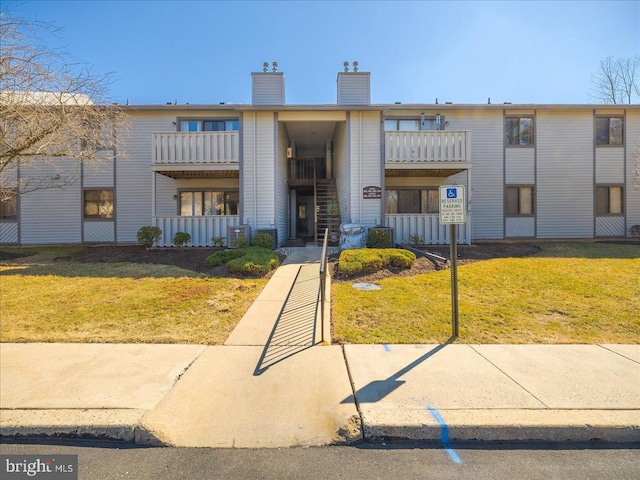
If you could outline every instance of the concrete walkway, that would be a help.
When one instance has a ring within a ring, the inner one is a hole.
[[[0,344],[0,435],[60,435],[93,436],[133,441],[140,444],[204,447],[286,447],[349,443],[362,439],[432,440],[445,443],[470,440],[625,441],[640,442],[640,345],[368,345],[322,346],[317,281],[319,248],[295,248],[285,264],[278,269],[223,346],[66,344]]]

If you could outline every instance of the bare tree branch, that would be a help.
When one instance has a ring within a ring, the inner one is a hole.
[[[120,106],[110,102],[107,93],[111,76],[97,74],[65,53],[49,48],[40,41],[38,33],[44,30],[56,32],[50,23],[29,22],[0,11],[0,200],[42,189],[64,187],[78,180],[80,164],[96,165],[113,159],[116,153],[115,131],[127,131],[126,115]]]
[[[610,56],[600,62],[600,66],[597,72],[593,74],[591,80],[592,85],[589,92],[590,98],[597,102],[607,104],[630,104],[640,100],[640,54],[633,57],[627,57],[616,59]]]

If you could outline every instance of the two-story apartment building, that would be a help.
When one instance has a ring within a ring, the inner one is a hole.
[[[337,234],[341,222],[393,228],[397,243],[421,236],[427,244],[448,243],[448,229],[438,223],[438,186],[445,184],[463,184],[467,192],[468,223],[458,226],[458,242],[469,243],[476,240],[628,237],[632,226],[640,223],[640,190],[633,185],[640,138],[640,105],[418,104],[370,104],[370,73],[354,71],[337,73],[337,103],[328,105],[286,105],[284,73],[266,70],[252,74],[252,104],[242,105],[144,105],[124,107],[131,121],[128,131],[117,137],[115,158],[96,167],[82,166],[79,182],[61,189],[36,191],[3,203],[0,215],[0,241],[4,244],[69,243],[133,243],[140,227],[154,224],[163,230],[160,246],[170,246],[176,231],[190,232],[193,246],[213,245],[210,238],[252,235],[261,230],[275,232],[279,245],[291,238],[314,238],[326,228]]]

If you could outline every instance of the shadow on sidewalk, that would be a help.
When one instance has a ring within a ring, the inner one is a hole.
[[[376,380],[359,389],[355,394],[344,399],[341,403],[351,403],[355,401],[357,404],[378,402],[405,383],[404,381],[398,380],[398,378],[419,365],[455,341],[457,337],[451,336],[446,342],[437,346],[391,376],[385,380]]]
[[[318,318],[318,303],[320,298],[318,264],[312,265],[301,265],[288,295],[267,342],[254,372],[254,376],[258,376],[274,365],[313,346],[318,343],[316,335]]]

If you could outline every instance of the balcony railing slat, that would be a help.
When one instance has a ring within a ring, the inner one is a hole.
[[[385,135],[385,161],[390,163],[433,162],[465,162],[470,161],[470,132],[466,131],[387,131]]]
[[[155,164],[178,164],[239,163],[239,151],[238,132],[169,132],[153,134],[153,159]]]

